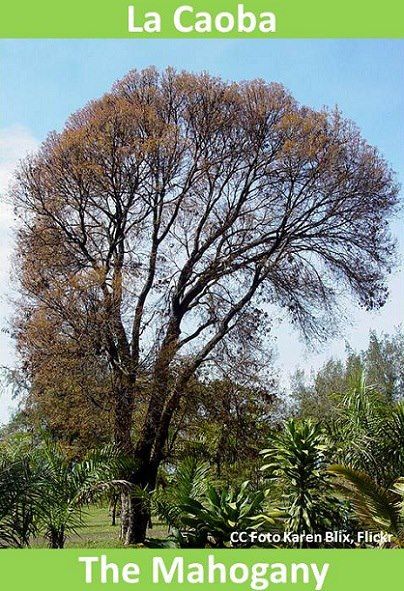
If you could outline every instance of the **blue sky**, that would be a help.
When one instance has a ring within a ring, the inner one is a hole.
[[[0,45],[0,191],[4,191],[16,162],[25,153],[34,149],[51,129],[60,129],[69,114],[104,92],[130,69],[154,65],[160,68],[170,65],[195,71],[205,70],[229,79],[247,79],[259,77],[283,83],[299,101],[314,107],[338,105],[345,115],[351,118],[359,125],[365,138],[378,147],[397,172],[399,181],[404,185],[404,40],[394,40],[179,40],[1,40]],[[344,336],[329,342],[318,351],[308,351],[285,320],[277,325],[278,365],[284,376],[297,367],[317,367],[331,355],[343,355],[345,338],[355,347],[365,347],[370,329],[390,332],[403,320],[404,282],[401,270],[390,281],[391,299],[381,312],[369,314],[354,308],[351,318],[353,323],[344,327]],[[12,250],[11,211],[4,205],[0,206],[0,327],[4,327],[11,309],[6,299],[11,292],[9,261]],[[6,335],[0,335],[0,365],[10,365],[15,361],[12,348]],[[0,422],[8,416],[11,403],[8,395],[4,393],[0,401]],[[404,254],[403,218],[393,225],[400,242],[400,252]]]

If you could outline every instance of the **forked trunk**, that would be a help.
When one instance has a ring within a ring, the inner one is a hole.
[[[168,435],[168,429],[176,404],[169,403],[167,399],[169,395],[169,367],[176,350],[179,330],[176,322],[172,322],[158,356],[154,370],[153,381],[153,393],[150,399],[143,427],[138,441],[134,450],[130,433],[132,425],[133,406],[131,397],[120,396],[115,415],[115,441],[119,440],[121,448],[132,455],[136,469],[129,479],[132,484],[144,491],[146,495],[155,488],[158,468],[163,458],[163,451]],[[125,545],[144,543],[151,518],[149,504],[142,494],[137,496],[125,491],[122,496],[121,539]]]

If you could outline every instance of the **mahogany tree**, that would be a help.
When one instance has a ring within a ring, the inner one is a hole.
[[[394,247],[387,224],[396,204],[398,191],[388,165],[339,112],[317,111],[299,105],[281,85],[260,81],[230,83],[206,74],[197,75],[169,69],[161,74],[153,68],[131,72],[100,99],[91,102],[68,120],[62,132],[50,134],[37,154],[24,160],[17,174],[12,196],[20,220],[16,258],[21,290],[16,335],[31,382],[44,373],[52,380],[52,367],[69,372],[62,355],[79,360],[92,372],[99,364],[106,373],[113,408],[114,442],[134,458],[133,483],[152,490],[164,452],[171,421],[190,380],[225,347],[247,351],[253,359],[257,340],[264,335],[274,306],[286,309],[308,338],[324,338],[332,327],[339,296],[355,296],[366,309],[382,306],[386,298],[384,279],[394,257]],[[125,499],[122,533],[126,543],[144,541],[148,512],[137,500]],[[136,414],[139,405],[145,405],[144,380],[149,381],[145,412]],[[132,429],[135,413],[141,423]]]

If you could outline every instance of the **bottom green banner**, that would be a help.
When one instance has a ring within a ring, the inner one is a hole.
[[[399,550],[268,550],[260,549],[238,550],[152,550],[136,549],[120,550],[5,550],[0,553],[1,590],[10,591],[35,590],[46,591],[80,591],[86,589],[116,589],[159,590],[163,588],[185,591],[199,589],[204,590],[259,590],[354,591],[374,591],[378,590],[395,591],[399,589],[403,566],[404,554]]]

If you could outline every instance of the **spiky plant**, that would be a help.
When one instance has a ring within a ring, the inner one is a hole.
[[[248,480],[240,486],[234,488],[229,486],[219,489],[209,486],[202,500],[198,501],[194,498],[190,498],[181,506],[182,512],[182,523],[188,530],[188,537],[192,537],[198,540],[208,540],[217,547],[224,547],[230,540],[231,532],[236,531],[247,531],[255,528],[254,518],[261,512],[264,499],[263,491],[250,491]]]
[[[337,501],[330,492],[330,477],[326,470],[328,459],[328,452],[330,445],[321,426],[309,420],[298,421],[290,418],[284,425],[282,430],[271,435],[269,447],[262,451],[266,463],[262,468],[272,499],[278,496],[281,507],[288,516],[285,523],[286,530],[297,534],[310,533],[316,533],[328,528],[332,522],[339,519]]]

